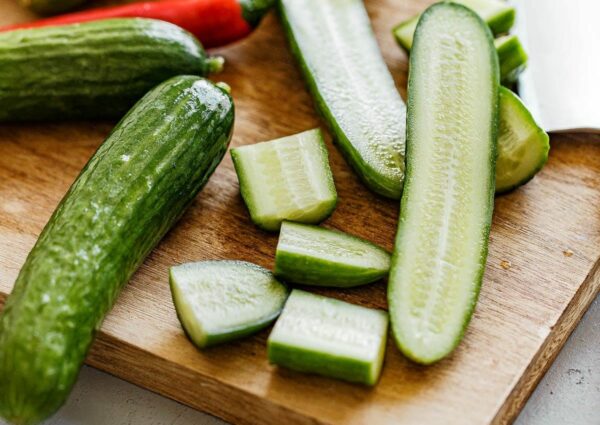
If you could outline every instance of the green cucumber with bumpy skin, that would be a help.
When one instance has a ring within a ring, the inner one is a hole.
[[[303,291],[294,289],[290,295],[281,314],[268,339],[268,358],[271,363],[302,372],[307,372],[373,386],[379,378],[385,353],[387,338],[388,316],[385,311],[367,308]]]
[[[488,25],[494,34],[502,34],[508,32],[513,25],[515,20],[515,9],[504,1],[500,0],[454,0],[454,2],[461,4],[471,9],[479,15]],[[410,51],[412,46],[415,29],[421,15],[420,14],[399,24],[393,29],[393,33],[397,41],[406,51]]]
[[[298,61],[308,86],[319,109],[333,133],[336,141],[347,160],[366,185],[373,191],[387,197],[398,199],[401,193],[404,175],[405,123],[406,112],[404,104],[381,54],[362,0],[281,0],[279,4],[281,18],[292,50]]]
[[[389,273],[390,259],[390,253],[370,242],[348,234],[315,226],[289,222],[283,222],[276,252],[274,274],[285,281],[301,284],[336,287],[352,287],[373,282],[385,277]]]
[[[328,155],[320,129],[314,129],[297,134],[266,142],[231,149],[231,155],[239,181],[241,194],[248,208],[252,221],[258,226],[269,231],[278,231],[283,220],[290,220],[307,223],[319,223],[328,217],[333,211],[337,202],[337,195],[328,159]]]
[[[547,161],[550,147],[548,134],[539,127],[530,113],[516,94],[501,86],[500,91],[498,154],[496,166],[496,193],[503,193],[509,191],[526,183],[534,177],[537,172],[541,170]]]
[[[0,317],[0,416],[19,424],[33,424],[42,421],[61,406],[70,392],[96,332],[120,291],[147,255],[179,218],[204,185],[225,154],[231,135],[234,117],[233,102],[228,94],[208,81],[194,76],[179,76],[162,83],[143,97],[115,128],[89,161],[56,209],[25,262]]]
[[[208,57],[199,43],[191,34],[172,24],[158,20],[125,18],[104,20],[70,25],[19,30],[0,33],[0,121],[30,121],[98,118],[119,118],[150,89],[169,78],[179,75],[204,75],[221,68],[222,59]]]
[[[264,328],[274,321],[281,311],[288,295],[288,289],[273,277],[268,270],[249,262],[224,260],[222,261],[206,261],[179,265],[170,269],[170,285],[177,314],[187,334],[197,347],[202,348],[222,343],[250,335]]]
[[[477,300],[487,257],[488,238],[493,209],[498,109],[499,67],[491,32],[479,16],[464,6],[445,2],[436,4],[425,11],[417,27],[409,69],[407,135],[407,173],[388,285],[388,301],[393,333],[397,345],[406,356],[419,363],[428,364],[439,360],[449,354],[461,340]]]

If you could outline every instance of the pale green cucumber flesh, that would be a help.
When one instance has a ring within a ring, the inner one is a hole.
[[[504,84],[510,84],[516,82],[520,73],[526,68],[528,57],[520,41],[516,35],[508,35],[497,38],[494,42],[499,59],[501,79]]]
[[[460,341],[477,299],[487,256],[487,246],[493,206],[499,75],[498,62],[490,30],[477,15],[465,7],[452,3],[440,3],[429,8],[422,16],[416,31],[410,66],[408,92],[407,173],[388,287],[388,300],[394,336],[397,344],[404,354],[415,361],[426,364],[434,362],[449,354]]]
[[[291,220],[307,223],[317,223],[328,217],[332,212],[337,202],[337,196],[328,160],[328,154],[319,128],[276,140],[231,149],[231,154],[238,177],[242,196],[249,210],[253,222],[265,230],[274,231],[278,230],[283,220]]]
[[[488,25],[494,34],[500,34],[508,32],[514,23],[515,15],[515,9],[502,0],[453,0],[458,3],[470,8],[480,16]],[[406,51],[410,51],[413,43],[414,33],[419,19],[421,15],[417,15],[410,19],[399,24],[393,29],[393,33],[397,41]]]
[[[170,286],[177,314],[184,329],[192,341],[201,348],[240,338],[254,333],[272,323],[280,313],[288,294],[286,286],[277,281],[268,270],[249,262],[225,260],[221,261],[206,261],[179,265],[170,269]]]
[[[303,291],[294,289],[291,293],[281,314],[268,339],[268,356],[271,363],[302,372],[313,373],[368,385],[374,385],[379,377],[384,356],[387,338],[388,315],[384,311],[367,308]]]
[[[509,191],[528,182],[543,167],[547,160],[550,147],[548,134],[537,125],[531,114],[517,96],[508,89],[501,87],[500,92],[498,155],[496,166],[496,193],[501,193]]]
[[[384,196],[398,199],[401,193],[404,175],[405,123],[405,107],[389,71],[382,57],[363,4],[361,0],[282,0],[279,5],[283,24],[293,52],[297,58],[308,86],[322,115],[334,134],[336,141],[347,160],[362,180],[371,190]]]
[[[370,283],[385,277],[389,271],[390,259],[390,254],[383,249],[363,239],[344,233],[315,226],[296,223],[286,221],[282,225],[276,252],[274,274],[285,281],[302,284],[337,287],[350,287]]]

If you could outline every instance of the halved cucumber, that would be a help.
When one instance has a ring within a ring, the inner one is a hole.
[[[285,281],[302,284],[337,287],[350,287],[370,283],[380,279],[388,274],[390,263],[390,254],[383,249],[365,240],[343,233],[316,226],[287,222],[283,222],[276,252],[274,274]]]
[[[490,30],[475,13],[463,6],[453,3],[438,3],[425,11],[417,27],[410,61],[408,91],[407,174],[388,286],[388,300],[394,336],[397,344],[404,354],[415,361],[426,364],[437,361],[451,352],[461,339],[477,299],[487,256],[487,246],[493,208],[499,77],[498,60]]]
[[[290,295],[283,310],[268,339],[268,356],[271,363],[302,372],[308,372],[374,386],[379,377],[384,357],[387,337],[388,315],[384,311],[362,307],[300,290],[294,289]]]
[[[519,39],[516,35],[505,35],[494,40],[494,44],[499,58],[501,81],[505,84],[510,84],[516,82],[520,73],[526,68],[528,57]]]
[[[550,147],[548,134],[536,124],[535,120],[516,94],[501,86],[500,91],[498,154],[496,166],[496,193],[501,193],[511,190],[528,182],[543,167],[547,160]]]
[[[471,9],[479,15],[488,25],[494,34],[500,34],[508,32],[514,23],[515,17],[515,9],[504,1],[498,0],[454,0],[455,3],[461,4]],[[421,15],[417,15],[412,18],[397,25],[393,30],[394,35],[397,41],[406,51],[410,51],[413,43],[413,38],[417,24]]]
[[[272,323],[281,311],[288,295],[288,289],[274,278],[268,270],[254,264],[241,261],[227,261],[206,261],[179,265],[170,269],[170,285],[177,314],[184,329],[195,345],[201,348],[228,341],[252,334]]]
[[[406,109],[388,69],[381,55],[366,12],[362,0],[281,0],[279,4],[283,24],[291,46],[317,105],[335,136],[337,142],[347,160],[367,186],[376,193],[396,199],[401,195],[404,173],[405,127]]]
[[[317,223],[328,217],[334,209],[337,201],[337,194],[328,161],[328,154],[319,129],[314,129],[305,132],[267,142],[231,149],[232,158],[239,180],[241,194],[249,210],[253,222],[265,230],[274,231],[278,230],[283,220],[291,220],[308,223]]]

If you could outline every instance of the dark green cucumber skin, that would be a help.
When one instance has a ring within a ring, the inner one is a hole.
[[[208,81],[194,76],[179,76],[164,82],[150,92],[123,118],[89,161],[58,206],[23,265],[0,318],[0,416],[17,424],[34,424],[49,416],[62,405],[75,381],[95,333],[120,291],[147,255],[182,214],[204,185],[225,154],[231,136],[235,109],[229,95]]]
[[[242,10],[242,15],[245,21],[253,27],[257,26],[265,15],[272,9],[276,2],[276,0],[238,0]]]
[[[274,275],[286,282],[327,287],[354,287],[371,283],[379,280],[387,276],[389,270],[372,268],[366,268],[357,266],[343,265],[325,260],[286,252],[277,252],[275,262]]]
[[[359,361],[345,357],[322,353],[315,353],[314,351],[298,347],[291,349],[285,345],[275,342],[269,340],[267,352],[270,364],[282,365],[286,368],[303,373],[311,373],[357,383],[369,385],[374,385],[370,377],[364,364]]]
[[[206,75],[210,68],[210,60],[197,40],[190,34],[175,25],[162,21],[147,19],[128,18],[104,20],[63,26],[27,29],[0,33],[0,121],[25,121],[106,118],[119,118],[152,87],[176,75]]]
[[[48,15],[55,14],[68,11],[86,2],[86,0],[19,0],[19,3],[23,6],[38,14],[44,15]]]

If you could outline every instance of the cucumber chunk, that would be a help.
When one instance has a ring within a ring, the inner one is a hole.
[[[463,5],[471,9],[479,15],[487,24],[494,34],[500,34],[508,32],[513,25],[515,18],[515,9],[504,1],[498,0],[452,0],[455,2]],[[392,30],[397,41],[406,51],[410,51],[413,43],[415,29],[421,15],[419,14],[410,19],[399,24]]]
[[[170,268],[170,285],[176,311],[183,328],[195,345],[201,348],[225,342],[252,334],[272,323],[280,313],[288,295],[288,289],[274,278],[268,270],[248,262],[223,260],[224,261],[205,261],[180,265]]]
[[[384,357],[387,337],[388,317],[385,311],[367,308],[303,291],[294,289],[291,293],[280,317],[276,323],[268,339],[268,356],[271,363],[302,372],[313,373],[374,386],[379,377]]]
[[[518,77],[522,71],[526,68],[528,57],[519,39],[516,35],[507,35],[497,38],[494,42],[499,59],[501,80],[503,84],[511,84],[517,81]]]
[[[508,89],[501,87],[500,92],[499,132],[498,145],[498,156],[496,166],[496,193],[501,193],[509,191],[528,182],[544,166],[547,161],[550,147],[548,134],[538,126],[531,114],[520,100],[517,95]]]
[[[417,27],[410,63],[408,88],[407,177],[401,204],[400,216],[388,285],[388,300],[393,332],[397,345],[407,357],[419,363],[430,364],[449,354],[460,341],[477,299],[487,256],[487,247],[493,207],[499,77],[498,60],[490,30],[474,12],[456,3],[438,3],[425,11]]]
[[[318,223],[328,217],[333,211],[337,202],[337,194],[328,161],[328,154],[319,128],[267,142],[231,149],[231,154],[240,184],[240,190],[254,223],[265,230],[274,231],[279,229],[283,220],[291,220],[308,223]]]
[[[390,263],[390,254],[383,249],[365,240],[344,233],[326,229],[321,227],[288,222],[283,222],[276,252],[274,274],[285,281],[301,284],[336,287],[350,287],[370,283],[380,279],[388,274]]]
[[[499,59],[501,79],[502,83],[509,85],[515,82],[522,71],[526,68],[528,57],[519,39],[516,35],[508,35],[497,38],[494,42]],[[403,32],[395,30],[394,34],[398,43],[407,51],[410,51],[410,47],[407,47],[401,37]],[[411,43],[412,46],[412,38]]]
[[[369,189],[384,196],[399,199],[401,194],[404,176],[404,160],[406,109],[388,69],[382,57],[362,0],[282,0],[279,4],[282,22],[293,52],[297,59],[317,106],[331,129],[342,152],[351,166]]]

